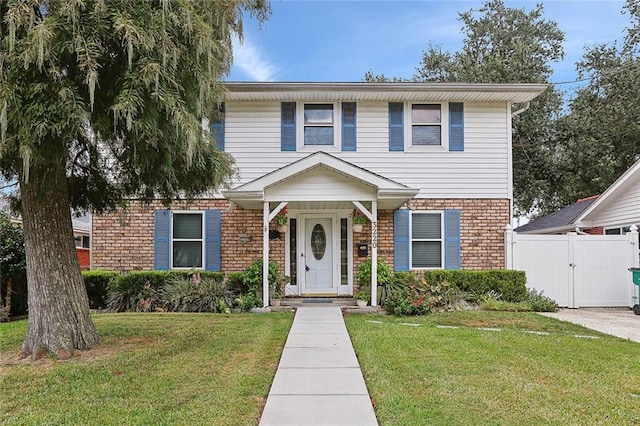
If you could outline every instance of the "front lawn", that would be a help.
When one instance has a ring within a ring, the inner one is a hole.
[[[13,363],[8,361],[15,355],[25,334],[26,322],[0,323],[0,425],[80,424],[120,425],[127,424],[198,424],[253,425],[257,424],[273,378],[293,317],[290,313],[280,313],[247,315],[197,314],[105,314],[93,316],[103,342],[100,348],[84,353],[70,361],[58,362],[46,359],[32,363]]]
[[[640,424],[640,344],[608,336],[583,328],[531,313],[469,312],[437,313],[422,317],[401,317],[355,315],[347,316],[346,323],[381,425],[470,424]]]

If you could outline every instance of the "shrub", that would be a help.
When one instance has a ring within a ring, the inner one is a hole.
[[[224,275],[219,272],[184,270],[186,271],[136,271],[116,276],[109,282],[108,287],[107,305],[108,309],[120,312],[125,311],[152,311],[163,308],[160,299],[159,292],[167,283],[173,279],[190,277],[195,273],[199,275],[200,279],[213,280],[222,283]]]
[[[392,281],[392,287],[397,288],[409,288],[418,284],[418,276],[410,272],[404,272],[400,271],[393,274]]]
[[[392,290],[387,296],[386,301],[385,308],[389,313],[400,316],[401,315],[422,315],[431,312],[433,304],[431,298],[427,293],[427,292],[417,287],[413,287],[409,288],[400,288]]]
[[[244,270],[244,284],[247,288],[247,292],[254,292],[257,290],[262,288],[263,280],[263,263],[262,259],[257,259]],[[270,288],[277,282],[278,276],[278,267],[276,262],[270,261],[268,267],[268,279]]]
[[[458,309],[461,301],[460,291],[456,288],[443,281],[435,285],[429,285],[424,281],[418,285],[408,286],[399,286],[391,289],[387,297],[385,308],[389,313],[397,315],[423,315],[431,312]]]
[[[244,281],[245,277],[244,276],[244,271],[238,271],[234,272],[227,273],[227,288],[235,294],[243,294],[248,292],[248,288]]]
[[[372,262],[370,257],[359,265],[356,277],[357,284],[359,288],[371,288],[371,270]],[[388,265],[383,260],[377,260],[377,284],[384,287],[391,285],[392,281],[392,273]]]
[[[263,303],[262,299],[258,298],[254,291],[253,293],[249,293],[243,294],[239,296],[235,299],[235,305],[239,307],[243,311],[247,311],[253,308],[258,307],[262,307]]]
[[[472,271],[467,270],[433,270],[424,272],[424,277],[427,282],[432,285],[445,281],[456,287],[461,291],[476,297],[490,291],[494,291],[501,294],[504,301],[511,302],[518,302],[524,300],[527,294],[526,285],[526,276],[524,271],[502,270]]]
[[[98,270],[88,270],[82,272],[83,279],[87,292],[90,308],[95,309],[101,309],[107,307],[107,290],[109,282],[120,274],[114,271]]]
[[[158,291],[159,302],[165,310],[175,312],[216,312],[229,313],[233,302],[233,295],[223,280],[218,277],[213,277],[201,278],[196,273],[191,277],[174,277]]]
[[[111,310],[119,312],[128,311],[153,311],[160,307],[157,293],[167,280],[169,273],[161,271],[136,271],[117,276],[109,282],[108,287],[107,307]]]
[[[24,236],[22,228],[13,226],[9,218],[6,213],[0,211],[0,321],[8,320],[9,315],[15,316],[24,314],[27,310],[27,296],[26,263],[24,240]]]
[[[534,289],[529,289],[526,299],[523,301],[530,306],[533,311],[538,312],[555,312],[558,310],[558,306],[556,302],[552,299],[544,295],[543,292],[538,292]]]

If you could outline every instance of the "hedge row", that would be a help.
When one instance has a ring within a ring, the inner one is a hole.
[[[447,282],[460,290],[469,294],[478,296],[493,291],[501,294],[504,301],[511,302],[518,302],[526,299],[528,294],[526,287],[526,275],[524,271],[504,270],[486,270],[482,271],[468,270],[432,270],[423,272],[425,280],[428,284],[437,285],[443,282]]]
[[[100,270],[90,270],[82,272],[89,299],[90,308],[95,309],[107,308],[107,300],[109,292],[125,295],[132,295],[142,293],[146,288],[156,290],[163,287],[175,278],[187,278],[191,275],[189,271],[135,271],[124,274],[112,271]],[[201,279],[210,279],[222,282],[225,274],[219,272],[214,272],[198,271]]]

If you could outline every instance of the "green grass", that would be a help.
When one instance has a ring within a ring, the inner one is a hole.
[[[640,424],[640,344],[608,336],[580,327],[531,313],[489,312],[452,312],[419,317],[402,317],[353,315],[346,318],[346,323],[381,425],[399,425],[556,424],[561,425],[606,424],[627,425]],[[525,330],[551,333],[547,335],[525,333]],[[598,339],[578,338],[573,335],[594,336]],[[499,328],[503,331],[487,331],[478,328]],[[437,328],[438,324],[460,328]],[[402,323],[419,324],[416,328]]]
[[[0,367],[0,424],[12,425],[81,424],[117,425],[128,424],[154,424],[253,425],[257,424],[277,366],[292,319],[291,313],[249,315],[189,314],[108,314],[94,316],[94,321],[103,340],[101,347],[64,362],[45,360],[29,363],[8,364],[6,360],[18,351],[26,330],[26,322],[0,323],[0,359],[6,361]]]

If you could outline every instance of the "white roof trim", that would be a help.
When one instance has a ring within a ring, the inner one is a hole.
[[[225,84],[227,101],[336,101],[340,100],[359,101],[464,101],[487,102],[511,102],[518,103],[531,101],[549,87],[545,84],[480,84],[458,83],[416,83],[412,82],[386,83],[371,83],[367,82],[353,83],[286,82],[279,83],[267,82],[229,82]]]
[[[323,152],[317,152],[256,179],[233,189],[222,192],[224,196],[234,202],[251,201],[264,200],[264,193],[266,189],[300,174],[311,170],[317,167],[324,167],[334,172],[348,177],[376,189],[378,200],[408,200],[417,194],[420,190],[410,188],[404,185],[364,169]]]
[[[574,223],[586,222],[588,217],[594,212],[596,212],[605,206],[610,202],[610,198],[614,197],[618,192],[627,190],[629,186],[633,184],[634,182],[633,178],[636,177],[640,179],[640,160],[635,163],[624,173],[610,186],[587,208],[574,220]]]

